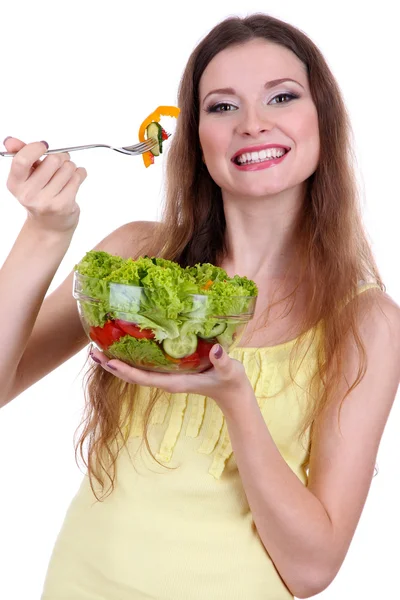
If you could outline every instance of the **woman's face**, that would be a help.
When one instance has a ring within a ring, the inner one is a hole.
[[[226,192],[233,195],[248,196],[265,196],[278,193],[301,184],[316,171],[319,155],[319,133],[316,107],[311,97],[304,65],[290,50],[276,44],[257,39],[239,46],[230,47],[214,57],[205,70],[200,81],[200,110],[199,135],[205,163],[212,178]],[[282,147],[287,151],[281,159]],[[267,146],[278,150],[268,150]]]

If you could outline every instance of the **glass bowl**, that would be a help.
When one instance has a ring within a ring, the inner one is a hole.
[[[183,298],[182,306],[183,310],[170,316],[167,309],[162,310],[156,306],[145,287],[110,282],[86,276],[74,271],[73,297],[77,300],[78,309],[83,328],[91,341],[110,359],[118,359],[136,368],[150,371],[163,372],[195,373],[204,371],[212,366],[209,356],[212,346],[218,343],[228,352],[237,346],[249,321],[253,318],[257,297],[253,296],[233,296],[229,298],[232,309],[229,314],[217,314],[218,298],[212,295],[190,294]]]

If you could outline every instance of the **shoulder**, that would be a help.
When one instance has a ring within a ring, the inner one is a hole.
[[[400,307],[387,293],[375,288],[372,288],[359,295],[360,302],[358,315],[361,329],[364,334],[366,343],[372,342],[375,337],[381,337],[383,341],[395,343],[400,351]]]
[[[386,385],[393,392],[386,395],[387,416],[394,400],[400,379],[400,307],[388,294],[382,293],[377,295],[377,302],[373,304],[370,311],[361,318],[360,325],[360,332],[366,349],[367,359],[371,364],[370,373],[374,374],[376,379],[381,381],[381,389]]]
[[[113,231],[99,242],[94,249],[104,251],[127,258],[131,257],[134,258],[144,254],[152,255],[158,253],[154,245],[156,235],[164,225],[156,221],[133,221],[122,225]]]
[[[384,378],[394,390],[399,385],[400,373],[400,306],[385,292],[376,288],[370,288],[359,295],[359,302],[356,317],[358,332],[358,341],[362,341],[366,354],[366,358],[368,366],[366,377],[374,378],[381,383]],[[355,332],[348,331],[343,349],[344,366],[344,371],[351,370],[353,374],[357,374],[357,368],[360,357],[359,352],[356,348]],[[387,409],[392,403],[395,397],[391,394],[387,394]]]

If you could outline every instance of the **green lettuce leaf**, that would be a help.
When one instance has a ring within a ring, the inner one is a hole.
[[[110,273],[105,279],[111,282],[128,285],[141,286],[142,279],[146,276],[149,268],[153,268],[154,266],[151,259],[141,257],[140,259],[134,260],[131,258],[126,259],[118,268]]]
[[[124,263],[124,259],[119,256],[115,256],[103,251],[98,251],[92,250],[87,252],[78,264],[74,266],[74,270],[77,271],[83,275],[100,279],[107,277],[111,272],[119,268]]]
[[[82,276],[76,283],[76,288],[80,295],[86,296],[92,300],[87,300],[81,299],[80,309],[84,318],[90,326],[103,326],[108,319],[110,290],[108,281],[105,278],[122,265],[125,260],[121,257],[112,255],[103,251],[95,251],[93,250],[86,253],[79,263],[74,266],[74,270]]]
[[[198,293],[199,289],[194,280],[190,275],[185,275],[184,270],[177,264],[173,267],[169,266],[165,267],[154,266],[143,279],[142,283],[144,287],[145,295],[142,302],[143,311],[149,318],[153,311],[163,318],[172,319],[177,319],[179,314],[186,311],[192,303],[188,295]]]
[[[99,327],[103,327],[109,318],[108,315],[109,306],[103,302],[97,302],[85,301],[81,300],[80,302],[79,309],[81,312],[84,319],[89,326]]]
[[[209,300],[209,309],[208,314],[215,316],[238,316],[248,311],[254,298],[257,294],[257,288],[254,282],[245,278],[241,278],[236,275],[237,279],[234,278],[226,282],[215,282],[205,293]]]
[[[130,336],[124,336],[110,346],[108,350],[114,357],[123,361],[131,361],[137,364],[157,366],[166,366],[171,364],[164,355],[162,351],[154,341],[146,339],[136,339]]]
[[[228,280],[228,276],[225,270],[219,267],[213,265],[209,263],[205,263],[201,264],[199,263],[192,267],[186,267],[186,271],[193,277],[200,288],[209,282],[210,280],[214,282]]]
[[[109,316],[114,319],[120,319],[129,322],[134,323],[140,327],[140,329],[151,329],[155,335],[155,339],[160,342],[167,338],[175,338],[179,336],[179,330],[180,320],[177,321],[166,319],[159,315],[153,315],[153,318],[149,318],[140,312],[130,312],[112,311]]]

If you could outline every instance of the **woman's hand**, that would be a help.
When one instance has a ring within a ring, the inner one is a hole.
[[[70,159],[69,152],[47,155],[44,159],[40,160],[48,148],[47,142],[37,142],[26,144],[17,138],[7,138],[4,142],[7,151],[16,153],[12,160],[9,176],[7,182],[7,188],[27,211],[29,220],[42,230],[59,233],[73,233],[77,227],[80,211],[76,198],[79,188],[88,175],[85,168],[76,166]]]
[[[150,372],[134,368],[119,360],[113,359],[109,361],[105,355],[96,349],[91,349],[91,356],[95,361],[100,363],[103,368],[126,382],[146,386],[156,387],[171,393],[193,393],[206,396],[214,399],[224,413],[234,410],[236,404],[235,400],[250,391],[254,393],[242,363],[230,357],[218,343],[212,347],[209,356],[213,367],[202,373],[193,373],[182,374]]]

